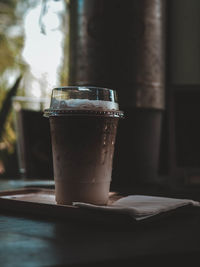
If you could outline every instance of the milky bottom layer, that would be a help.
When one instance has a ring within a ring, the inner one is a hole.
[[[107,204],[108,200],[110,186],[110,182],[96,183],[74,183],[66,181],[59,181],[55,180],[55,184],[56,200],[57,204],[70,205],[74,202],[82,202],[95,204],[99,205],[103,205]]]

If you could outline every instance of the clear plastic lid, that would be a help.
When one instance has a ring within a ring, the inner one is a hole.
[[[89,114],[104,115],[108,113],[113,114],[117,116],[123,113],[119,109],[117,98],[117,94],[115,90],[90,86],[64,86],[66,87],[53,88],[51,98],[50,108],[45,110],[44,115],[45,117],[53,116],[57,116],[73,114],[85,114],[85,113]]]

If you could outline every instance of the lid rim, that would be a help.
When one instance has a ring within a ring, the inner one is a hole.
[[[124,112],[120,110],[83,110],[67,110],[49,109],[45,109],[44,112],[44,116],[47,117],[65,116],[82,116],[86,115],[93,116],[101,116],[112,117],[116,117],[123,118],[124,116]]]

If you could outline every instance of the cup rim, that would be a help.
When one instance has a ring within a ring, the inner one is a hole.
[[[105,117],[120,118],[124,118],[124,112],[120,110],[109,110],[105,111],[87,110],[61,110],[53,109],[49,108],[44,110],[44,114],[43,116],[48,118],[51,117],[57,117],[74,116],[82,116],[103,117],[101,116]]]

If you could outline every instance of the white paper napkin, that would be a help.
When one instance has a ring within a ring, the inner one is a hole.
[[[73,205],[83,208],[98,210],[108,211],[113,212],[117,212],[123,214],[128,214],[132,217],[137,220],[141,220],[161,213],[166,212],[177,209],[177,208],[189,205],[196,206],[200,206],[200,202],[195,201],[188,199],[180,199],[164,197],[153,196],[139,195],[131,195],[122,198],[107,206],[100,206],[86,203],[78,202],[74,202]]]

